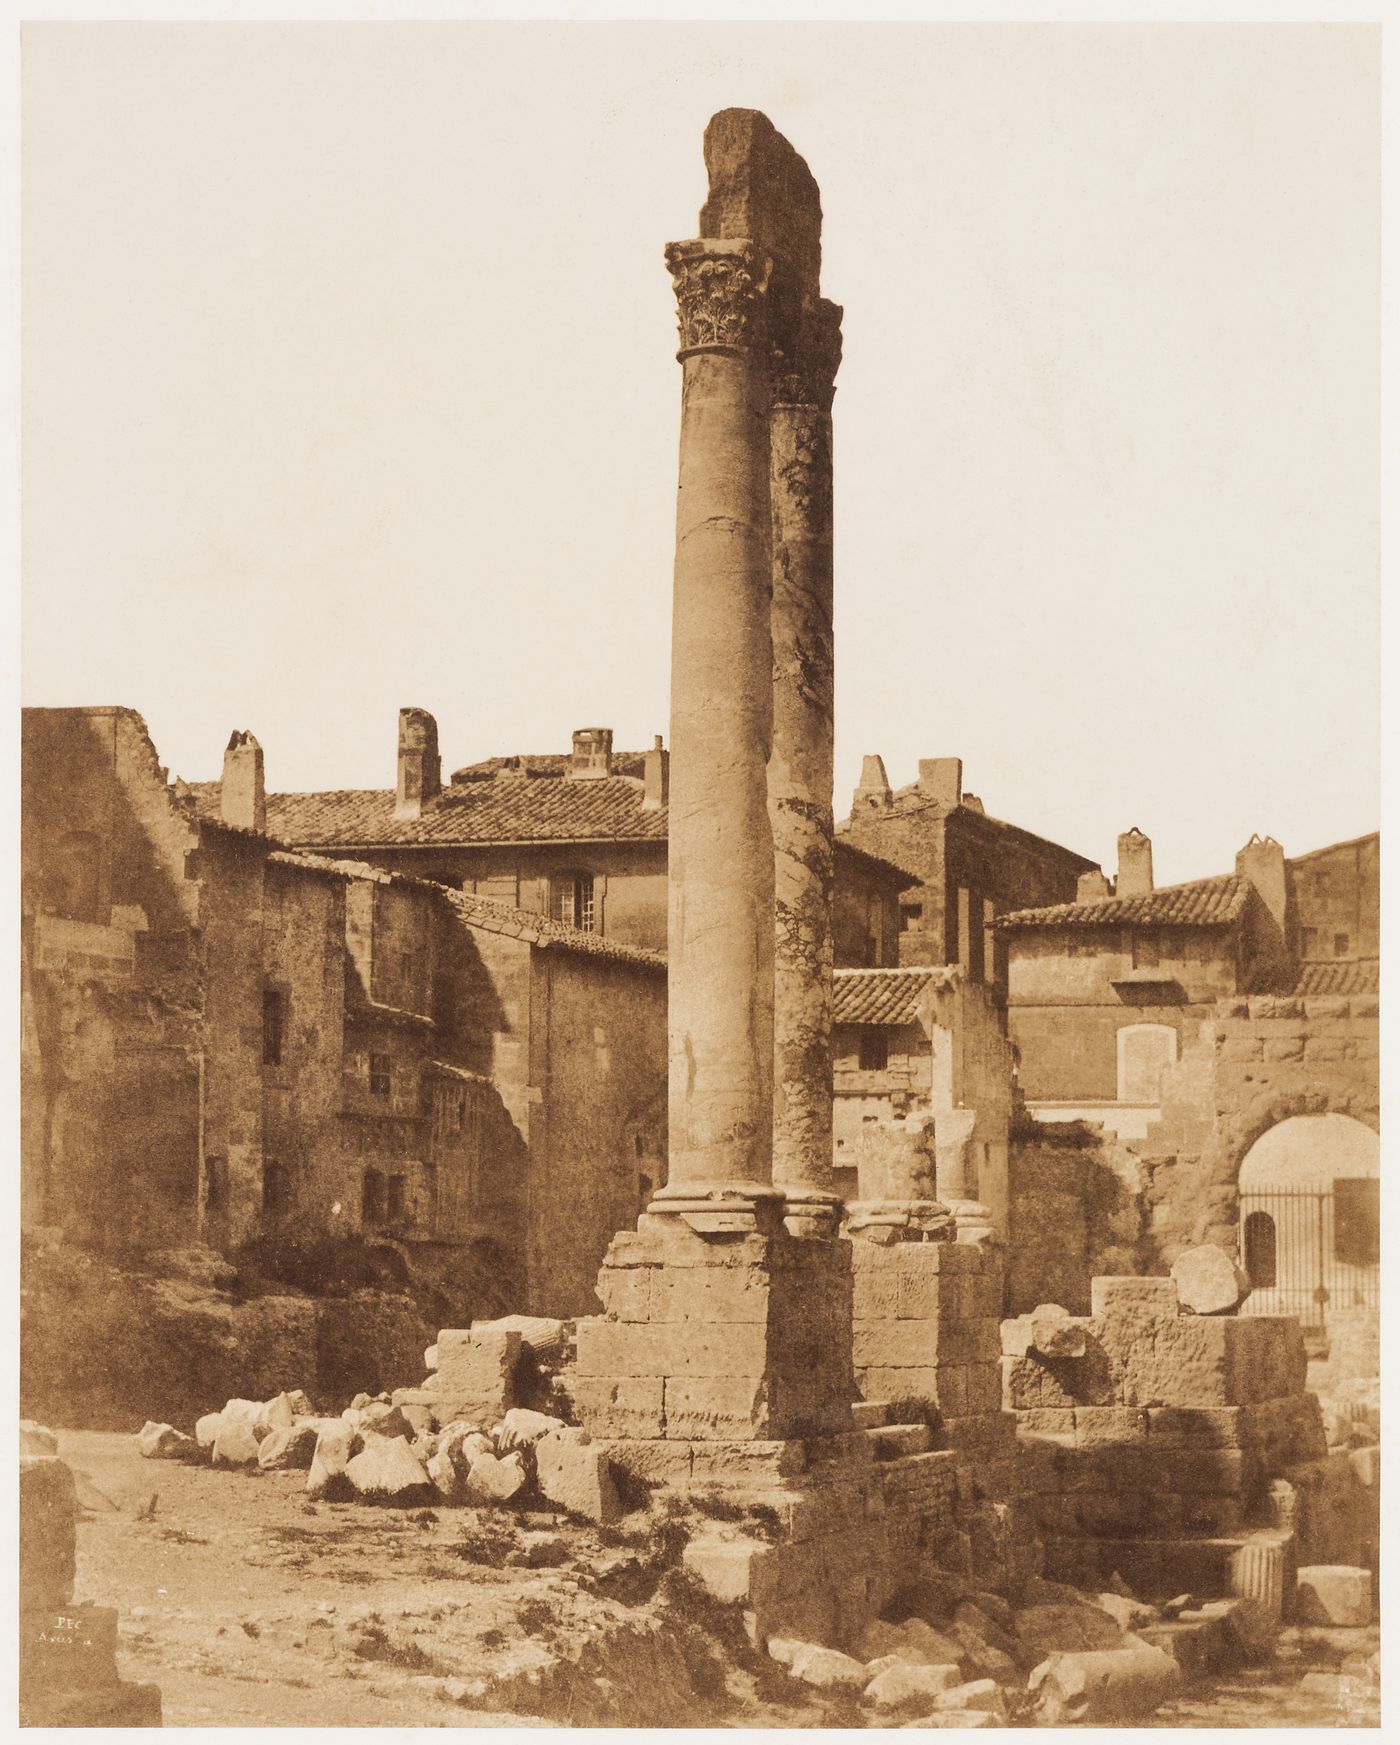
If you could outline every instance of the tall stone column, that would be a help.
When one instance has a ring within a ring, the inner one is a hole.
[[[840,352],[840,308],[819,299],[793,325],[789,355],[775,351],[770,419],[773,587],[773,741],[768,767],[768,797],[775,865],[774,1058],[773,1176],[786,1195],[786,1225],[793,1234],[834,1235],[841,1205],[834,1191],[831,1064],[834,721],[832,473],[831,407]]]
[[[683,381],[672,642],[671,777],[669,804],[669,1179],[649,1208],[704,1220],[696,1229],[771,1226],[782,1202],[772,1185],[773,863],[765,774],[772,730],[768,382],[764,299],[769,263],[748,239],[707,239],[668,245],[666,256],[678,301]]]

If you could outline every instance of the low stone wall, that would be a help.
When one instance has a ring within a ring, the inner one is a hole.
[[[1229,1591],[1233,1564],[1251,1533],[1291,1531],[1270,1504],[1270,1482],[1326,1454],[1319,1402],[1305,1390],[1307,1361],[1300,1326],[1287,1317],[1190,1316],[1179,1312],[1174,1281],[1160,1278],[1096,1278],[1093,1283],[1091,1316],[1053,1321],[1045,1343],[1067,1353],[1077,1342],[1079,1355],[1045,1355],[1015,1322],[1004,1328],[1003,1400],[1016,1417],[1025,1485],[1044,1544],[1047,1573],[1057,1579],[1091,1585],[1117,1572],[1148,1598],[1192,1587]]]
[[[1009,1170],[1010,1197],[1005,1313],[1018,1315],[1041,1303],[1057,1303],[1076,1314],[1088,1313],[1090,1281],[1094,1275],[1133,1273],[1140,1270],[1144,1225],[1142,1164],[1129,1147],[1099,1127],[1080,1121],[1022,1123],[1012,1137]]]

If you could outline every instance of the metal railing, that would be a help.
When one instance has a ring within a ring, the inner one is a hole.
[[[1340,1218],[1336,1193],[1331,1189],[1295,1188],[1241,1191],[1239,1198],[1240,1256],[1254,1288],[1240,1312],[1255,1315],[1284,1314],[1295,1316],[1305,1327],[1325,1328],[1328,1310],[1379,1307],[1379,1267],[1374,1254],[1374,1232],[1369,1205],[1343,1205]]]

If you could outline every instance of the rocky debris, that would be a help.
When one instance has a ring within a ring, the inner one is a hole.
[[[527,1477],[521,1454],[517,1451],[501,1457],[488,1453],[477,1454],[472,1459],[469,1467],[466,1490],[468,1500],[489,1503],[509,1502],[525,1487]]]
[[[424,1349],[423,1360],[425,1370],[431,1373],[438,1368],[438,1346],[435,1342]]]
[[[1094,1602],[1100,1611],[1107,1614],[1124,1631],[1130,1631],[1157,1622],[1158,1614],[1155,1608],[1116,1591],[1104,1591],[1095,1596]]]
[[[1016,1632],[1021,1641],[1034,1650],[1038,1661],[1056,1652],[1079,1652],[1116,1648],[1122,1645],[1124,1630],[1106,1610],[1080,1603],[1075,1605],[1046,1605],[1026,1607],[1016,1614]]]
[[[348,1462],[359,1450],[363,1439],[357,1429],[343,1419],[324,1422],[319,1432],[308,1476],[306,1489],[309,1496],[318,1498],[348,1493],[351,1487],[347,1474]]]
[[[505,1558],[505,1567],[542,1568],[554,1568],[569,1562],[571,1553],[565,1541],[555,1533],[536,1530],[523,1533],[514,1549]]]
[[[911,1713],[923,1709],[963,1681],[957,1664],[921,1665],[899,1662],[886,1667],[869,1680],[864,1692],[865,1700],[882,1714]]]
[[[1178,1595],[1164,1602],[1160,1609],[1161,1617],[1165,1620],[1170,1621],[1177,1618],[1184,1612],[1195,1609],[1198,1603],[1194,1595],[1187,1593]]]
[[[564,1430],[566,1426],[562,1420],[544,1413],[519,1407],[508,1409],[495,1432],[496,1445],[504,1452],[530,1447],[551,1433]]]
[[[519,1335],[522,1345],[530,1350],[538,1357],[551,1357],[558,1354],[564,1344],[566,1333],[566,1322],[555,1318],[523,1315],[511,1315],[487,1321],[473,1321],[470,1330],[473,1335],[482,1334],[515,1333]],[[428,1363],[429,1369],[436,1366]]]
[[[1001,1688],[990,1679],[982,1679],[957,1684],[943,1691],[936,1700],[936,1709],[945,1712],[988,1714],[1000,1720],[1005,1718],[1006,1710]]]
[[[392,1405],[397,1408],[410,1425],[413,1436],[417,1441],[425,1441],[433,1435],[438,1416],[436,1395],[433,1390],[421,1388],[395,1390],[392,1396]]]
[[[1159,1648],[1141,1645],[1095,1652],[1054,1654],[1034,1669],[1028,1684],[1040,1722],[1051,1726],[1118,1724],[1144,1718],[1178,1691],[1183,1680],[1176,1660]]]
[[[368,1429],[362,1432],[362,1448],[346,1462],[345,1475],[359,1496],[378,1502],[416,1502],[431,1488],[426,1470],[405,1439],[398,1435],[383,1435]]]
[[[603,1525],[620,1519],[624,1512],[606,1452],[586,1440],[586,1433],[561,1426],[534,1443],[535,1479],[542,1497],[571,1513]]]
[[[21,1420],[19,1428],[21,1457],[49,1457],[58,1455],[58,1438],[52,1430],[31,1420]]]
[[[1206,1243],[1183,1251],[1172,1265],[1171,1272],[1182,1309],[1200,1315],[1233,1314],[1252,1291],[1248,1276],[1231,1255],[1215,1244]]]
[[[240,1399],[230,1399],[225,1404],[220,1414],[225,1423],[246,1422],[268,1429],[272,1427],[269,1402]]]
[[[212,1464],[219,1466],[245,1467],[258,1465],[260,1444],[272,1431],[265,1421],[245,1416],[229,1416],[226,1409],[211,1450]]]
[[[351,1420],[363,1434],[373,1434],[387,1438],[400,1438],[412,1440],[414,1436],[414,1427],[401,1409],[390,1402],[374,1401],[362,1407],[350,1409],[356,1414]]]
[[[922,1619],[915,1617],[898,1624],[879,1621],[869,1626],[861,1639],[860,1648],[868,1662],[888,1656],[912,1665],[940,1665],[960,1662],[964,1652],[961,1644],[935,1629]]]
[[[1315,1565],[1298,1568],[1296,1582],[1295,1615],[1299,1623],[1353,1627],[1369,1625],[1373,1620],[1373,1575],[1369,1569],[1342,1565]]]
[[[224,1422],[221,1411],[202,1415],[197,1421],[195,1427],[195,1440],[199,1449],[206,1454],[211,1453]]]
[[[304,1470],[311,1466],[318,1443],[320,1433],[315,1422],[304,1420],[283,1428],[274,1429],[260,1445],[258,1453],[258,1465],[261,1470]]]
[[[862,1691],[870,1679],[863,1662],[839,1651],[813,1644],[793,1642],[783,1645],[793,1651],[784,1662],[792,1677],[821,1691],[844,1691],[855,1693]]]
[[[437,1436],[434,1450],[426,1464],[428,1476],[444,1501],[455,1505],[468,1501],[468,1482],[472,1452],[490,1452],[489,1443],[481,1450],[467,1450],[466,1441],[476,1434],[469,1425],[459,1422],[445,1427]]]
[[[1001,1329],[1003,1355],[1026,1356],[1034,1354],[1043,1358],[1082,1357],[1087,1349],[1087,1336],[1083,1323],[1070,1317],[1069,1312],[1058,1304],[1040,1304],[1027,1313],[1003,1322]]]
[[[193,1438],[177,1430],[169,1424],[147,1421],[137,1435],[138,1450],[142,1457],[150,1459],[166,1459],[183,1460],[198,1452],[198,1446]]]

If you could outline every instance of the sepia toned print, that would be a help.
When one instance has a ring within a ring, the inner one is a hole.
[[[21,1719],[25,1725],[1189,1726],[1378,1724],[1378,835],[1297,854],[1257,834],[1213,877],[1159,886],[1149,837],[1124,819],[1115,870],[988,812],[954,755],[923,758],[905,786],[871,753],[841,823],[834,816],[833,400],[847,322],[823,270],[820,190],[798,150],[756,109],[723,108],[707,124],[698,235],[664,247],[678,318],[680,436],[668,732],[641,751],[615,750],[610,726],[445,771],[433,713],[401,707],[383,788],[269,793],[259,739],[235,729],[216,782],[174,781],[135,706],[29,707],[23,717]]]

